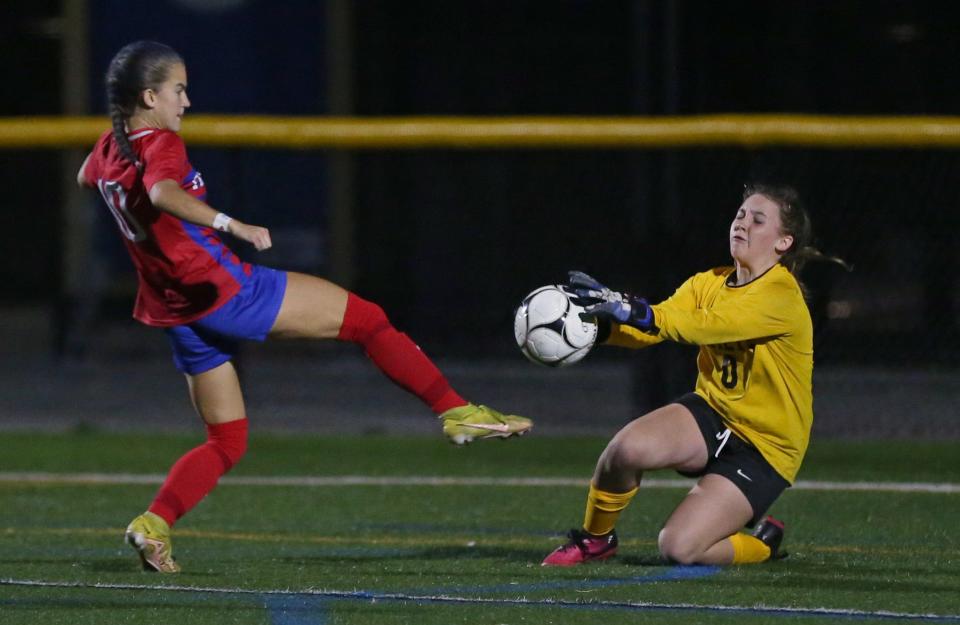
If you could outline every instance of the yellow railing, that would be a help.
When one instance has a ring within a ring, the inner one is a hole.
[[[728,115],[658,117],[293,117],[190,115],[184,121],[182,134],[191,145],[298,149],[535,148],[657,148],[699,146],[800,146],[830,148],[852,147],[873,148],[909,147],[960,148],[960,117],[856,117],[801,115]],[[99,117],[0,117],[0,149],[89,147],[109,125],[108,119]]]

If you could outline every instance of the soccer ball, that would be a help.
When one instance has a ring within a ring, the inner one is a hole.
[[[597,337],[597,324],[582,320],[578,315],[585,309],[573,302],[560,285],[547,285],[534,290],[523,300],[516,312],[514,323],[515,339],[523,354],[534,363],[552,367],[566,366],[579,361],[590,351]]]

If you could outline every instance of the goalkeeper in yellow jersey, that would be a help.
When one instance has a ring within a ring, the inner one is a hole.
[[[612,291],[582,272],[570,272],[569,289],[606,332],[605,343],[639,349],[667,340],[699,346],[696,390],[629,423],[615,435],[599,458],[591,483],[582,530],[571,530],[568,542],[547,556],[543,565],[564,566],[608,558],[617,552],[616,520],[637,492],[644,471],[669,468],[699,480],[668,518],[657,539],[661,556],[676,563],[721,565],[755,563],[782,557],[783,523],[764,514],[781,493],[794,482],[808,444],[812,420],[813,329],[797,273],[808,259],[826,259],[844,264],[810,246],[811,223],[793,188],[759,185],[747,187],[728,234],[733,265],[695,274],[664,302],[651,306],[641,298]],[[745,526],[754,528],[751,534],[737,531]]]

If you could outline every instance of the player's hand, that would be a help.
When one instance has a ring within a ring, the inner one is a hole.
[[[233,218],[228,227],[230,233],[234,236],[253,245],[257,251],[263,251],[273,246],[268,228],[246,224]]]
[[[579,306],[589,306],[605,302],[621,301],[624,297],[621,293],[611,290],[589,275],[579,271],[569,271],[567,284],[565,290],[574,296],[570,299]]]
[[[602,302],[586,307],[581,317],[615,322],[619,324],[632,326],[645,332],[657,332],[653,310],[644,298],[624,294],[620,300]]]
[[[613,322],[632,326],[647,332],[654,332],[656,329],[652,310],[645,299],[614,291],[605,286],[592,277],[580,271],[569,271],[567,290],[576,297],[571,298],[574,303],[586,307],[581,316],[587,319]]]

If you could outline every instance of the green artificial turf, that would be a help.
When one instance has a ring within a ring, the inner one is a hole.
[[[730,568],[670,566],[658,561],[655,541],[658,529],[685,492],[679,488],[651,488],[640,492],[617,526],[622,540],[618,557],[608,563],[567,569],[541,568],[538,562],[581,520],[586,481],[604,439],[537,438],[477,444],[461,449],[428,438],[253,436],[249,453],[230,476],[407,476],[576,478],[571,485],[446,484],[281,486],[223,484],[175,527],[175,552],[184,572],[173,577],[141,573],[135,556],[121,540],[125,523],[148,505],[157,484],[0,480],[0,581],[0,623],[267,623],[290,625],[345,623],[749,623],[918,622],[906,615],[928,615],[924,622],[960,622],[960,541],[955,534],[960,494],[791,489],[770,510],[787,521],[786,561]],[[0,472],[160,474],[200,436],[32,433],[0,433]],[[953,442],[815,442],[800,477],[804,480],[960,483],[960,444]]]

